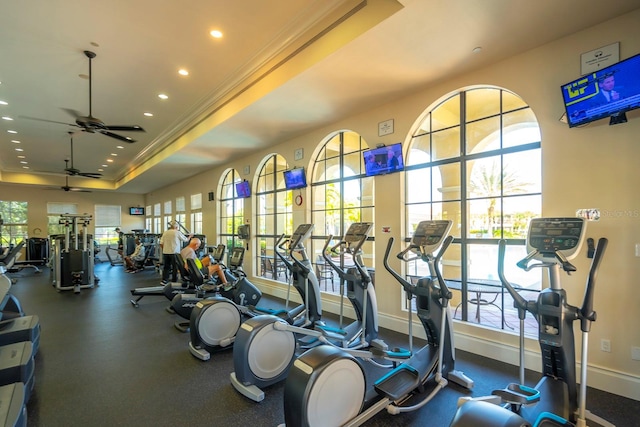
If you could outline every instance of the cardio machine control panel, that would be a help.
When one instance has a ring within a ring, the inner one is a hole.
[[[291,236],[290,241],[290,246],[289,244],[290,249],[294,249],[304,241],[309,238],[314,228],[314,224],[300,224]]]
[[[244,255],[245,253],[244,247],[234,247],[231,253],[230,266],[233,270],[233,268],[242,267]]]
[[[567,218],[535,218],[531,220],[527,241],[527,252],[538,251],[542,257],[554,258],[556,252],[560,252],[568,260],[575,258],[577,255],[583,242],[586,226],[584,219],[575,217]]]
[[[431,253],[436,250],[443,240],[447,236],[452,224],[452,220],[426,220],[419,223],[412,238],[412,244],[418,246],[426,253]]]
[[[364,222],[359,223],[355,223],[351,224],[346,233],[344,237],[344,241],[348,243],[355,243],[363,241],[367,238],[373,225],[372,223]]]

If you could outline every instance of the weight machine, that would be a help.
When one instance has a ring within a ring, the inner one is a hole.
[[[65,227],[65,234],[51,236],[52,259],[51,270],[53,284],[58,291],[69,290],[73,289],[75,293],[80,293],[81,288],[91,288],[95,286],[93,247],[93,236],[87,233],[87,227],[93,217],[88,214],[62,214],[58,223]]]

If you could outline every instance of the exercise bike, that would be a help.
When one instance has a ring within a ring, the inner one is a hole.
[[[179,270],[182,280],[179,282],[171,282],[165,285],[153,286],[131,289],[131,295],[139,298],[129,300],[134,307],[138,308],[140,300],[146,296],[164,296],[171,302],[177,294],[195,294],[197,291],[193,285],[188,279],[188,273],[184,267],[184,261],[181,255],[177,254]],[[220,262],[225,253],[226,247],[224,244],[219,244],[210,255],[216,262]],[[167,310],[173,314],[174,312],[170,305]]]
[[[492,396],[462,402],[451,424],[456,427],[513,426],[575,426],[581,427],[590,426],[612,426],[608,422],[586,411],[588,335],[592,323],[596,318],[593,302],[596,275],[607,244],[607,238],[601,238],[595,248],[581,308],[567,304],[567,295],[560,282],[560,268],[568,274],[577,270],[569,261],[578,255],[584,239],[586,224],[582,218],[536,218],[531,221],[527,238],[527,256],[516,264],[526,272],[538,267],[547,270],[550,286],[542,291],[536,300],[528,301],[518,293],[504,276],[504,257],[506,241],[500,240],[498,272],[501,281],[512,297],[520,319],[520,349],[519,384],[511,383],[505,389],[493,391]],[[539,340],[542,356],[542,377],[534,388],[524,385],[524,322],[527,312],[532,313],[539,323]],[[575,343],[573,323],[579,319],[582,333],[582,345],[580,393],[578,389],[576,374]]]
[[[189,332],[191,315],[198,302],[212,298],[218,295],[228,299],[241,306],[256,305],[262,296],[261,291],[247,279],[246,275],[242,269],[245,251],[244,247],[234,247],[231,252],[231,256],[228,269],[222,262],[224,251],[220,257],[216,258],[219,254],[212,256],[214,262],[220,265],[227,282],[225,286],[217,277],[205,279],[195,259],[187,259],[189,281],[195,292],[178,293],[172,298],[171,303],[167,310],[171,313],[177,314],[185,320],[174,323],[175,328],[182,332]]]
[[[403,261],[411,261],[405,257],[410,252],[414,252],[429,265],[430,276],[420,278],[415,286],[389,267],[388,258],[395,239],[390,238],[385,253],[384,266],[406,291],[408,307],[412,307],[412,300],[416,297],[417,314],[424,328],[427,338],[427,344],[413,353],[412,324],[412,313],[409,309],[410,356],[399,365],[375,382],[372,389],[367,389],[365,370],[360,359],[361,350],[355,351],[324,345],[310,349],[296,360],[286,381],[284,399],[285,423],[290,426],[346,425],[353,426],[360,425],[385,409],[392,414],[417,410],[430,401],[451,380],[467,388],[473,387],[473,382],[461,372],[453,370],[455,363],[452,326],[448,306],[451,295],[439,271],[438,263],[453,238],[447,237],[452,221],[421,221],[415,232],[410,246],[396,256]],[[425,392],[430,381],[435,379],[435,386],[417,404],[411,404],[411,398]],[[441,248],[435,258],[432,252]]]
[[[233,289],[231,296],[224,293],[220,296],[208,298],[197,303],[191,314],[190,323],[191,339],[189,343],[189,350],[193,356],[201,360],[210,360],[211,354],[231,347],[244,320],[266,314],[272,315],[289,323],[298,325],[306,323],[308,318],[310,322],[316,322],[320,320],[321,312],[319,292],[317,282],[309,289],[305,288],[303,283],[306,279],[302,276],[291,275],[294,285],[299,292],[308,309],[305,317],[305,304],[300,304],[292,309],[276,310],[261,308],[256,306],[258,301],[247,298],[248,292],[239,287]],[[313,224],[300,224],[291,237],[285,240],[283,234],[276,243],[276,248],[290,247],[293,252],[304,252],[304,243],[310,236],[313,229]],[[291,263],[285,257],[281,260],[287,265]]]

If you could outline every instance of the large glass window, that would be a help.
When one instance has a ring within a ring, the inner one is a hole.
[[[64,226],[59,223],[61,214],[77,214],[77,204],[73,203],[53,202],[47,202],[48,226],[48,236],[65,233]]]
[[[239,197],[236,191],[236,183],[243,181],[235,169],[227,172],[222,179],[221,191],[219,199],[219,234],[220,242],[226,245],[228,258],[233,247],[244,245],[238,235],[238,226],[243,224],[244,220],[244,204],[246,199]]]
[[[4,201],[0,200],[0,247],[12,246],[20,242],[28,237],[28,227],[27,223],[28,203],[19,201]]]
[[[121,226],[121,211],[122,207],[118,205],[95,205],[95,231],[94,240],[102,247],[106,247],[117,248],[118,240],[118,235],[115,231],[115,228]]]
[[[286,267],[276,255],[274,249],[280,235],[284,234],[289,235],[293,233],[292,203],[292,190],[287,190],[284,183],[283,172],[289,168],[283,156],[274,154],[265,161],[258,175],[258,180],[256,188],[256,220],[257,228],[255,233],[256,247],[258,248],[256,264],[259,275],[275,280],[286,282],[289,277]]]
[[[512,328],[518,320],[508,318],[515,313],[512,302],[497,278],[497,244],[500,239],[507,239],[508,245],[505,266],[506,276],[525,291],[538,292],[541,285],[540,273],[524,273],[515,266],[515,262],[525,255],[525,239],[529,219],[541,215],[541,137],[538,123],[530,107],[516,95],[500,88],[484,87],[462,91],[448,98],[428,111],[413,133],[406,161],[406,235],[409,239],[419,221],[431,219],[449,219],[453,221],[452,234],[455,240],[444,256],[442,268],[445,279],[450,279],[454,293],[452,304],[456,318],[499,328]],[[424,263],[415,260],[409,267],[407,273],[413,276],[427,275],[428,271]]]
[[[319,152],[313,164],[312,179],[312,222],[315,226],[309,255],[314,263],[323,291],[334,293],[339,289],[337,276],[329,269],[325,269],[322,257],[322,250],[330,235],[336,240],[342,237],[353,222],[374,222],[374,181],[372,177],[365,177],[362,151],[369,149],[365,140],[353,131],[342,131],[329,138]],[[373,267],[374,263],[373,239],[374,234],[372,230],[370,241],[363,245],[363,260],[368,267]]]

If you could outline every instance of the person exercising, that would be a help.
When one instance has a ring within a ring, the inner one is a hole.
[[[188,246],[182,249],[180,253],[185,261],[185,267],[188,269],[186,262],[187,259],[194,259],[201,262],[202,268],[207,268],[208,274],[210,278],[216,273],[221,284],[227,284],[227,280],[222,268],[219,264],[211,262],[211,258],[208,254],[199,259],[198,258],[196,252],[199,248],[201,244],[201,240],[198,238],[192,238],[189,242]]]
[[[177,282],[177,275],[179,267],[177,263],[176,255],[180,253],[182,242],[188,242],[193,235],[186,236],[178,230],[179,224],[176,220],[170,223],[170,228],[163,233],[160,239],[160,247],[162,248],[163,256],[163,271],[161,284],[167,285],[170,274],[173,282]]]

